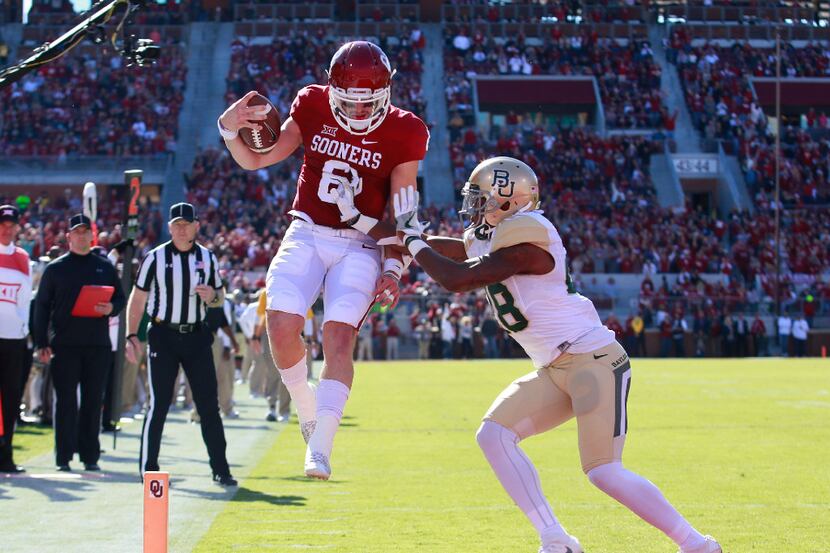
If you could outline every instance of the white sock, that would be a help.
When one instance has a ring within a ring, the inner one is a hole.
[[[704,547],[707,543],[704,536],[701,536],[698,532],[692,531],[688,537],[683,542],[679,544],[681,549],[681,553],[691,553]]]
[[[345,384],[333,379],[324,379],[319,382],[317,394],[316,428],[309,441],[308,446],[309,451],[322,453],[328,457],[330,457],[334,438],[342,417],[345,404],[349,396],[350,390]]]
[[[555,516],[550,505],[542,492],[538,474],[533,464],[518,446],[519,438],[514,432],[492,421],[484,421],[477,432],[476,438],[479,445],[504,489],[531,522],[538,532],[544,544],[554,538],[566,533]]]
[[[315,419],[315,412],[316,406],[315,393],[307,379],[307,369],[305,355],[296,364],[289,368],[285,369],[278,369],[282,381],[289,393],[293,402],[296,406],[300,425]]]
[[[695,530],[667,500],[656,486],[648,480],[639,475],[624,468],[620,461],[599,466],[588,472],[588,477],[595,486],[628,508],[645,521],[659,529],[684,550],[705,544],[705,537]]]

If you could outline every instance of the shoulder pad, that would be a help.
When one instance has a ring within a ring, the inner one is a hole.
[[[493,244],[490,251],[493,252],[500,249],[523,243],[530,243],[544,248],[548,246],[551,242],[549,230],[542,222],[532,215],[526,214],[521,214],[507,219],[497,226],[493,234]]]

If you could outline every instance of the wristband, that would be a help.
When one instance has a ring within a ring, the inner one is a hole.
[[[421,251],[426,248],[429,248],[428,244],[422,239],[418,236],[408,236],[404,241],[405,244],[412,256],[415,257]]]
[[[373,228],[377,225],[378,221],[377,219],[363,215],[364,214],[359,214],[357,217],[349,221],[348,224],[353,228],[368,235],[372,228]]]
[[[404,265],[402,261],[394,258],[388,258],[384,260],[383,267],[383,274],[389,273],[397,279],[400,280],[404,269]]]
[[[228,140],[235,140],[238,136],[238,131],[231,131],[228,129],[224,128],[221,122],[221,117],[217,119],[217,125],[219,132],[223,139]]]
[[[134,333],[130,334],[129,333],[126,337],[127,342],[128,341],[132,338],[134,337],[138,338],[138,334]]]

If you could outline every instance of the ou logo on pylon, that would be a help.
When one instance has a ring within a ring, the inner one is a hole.
[[[156,498],[161,498],[164,493],[164,489],[163,482],[159,480],[151,480],[149,487],[149,490],[152,496]]]

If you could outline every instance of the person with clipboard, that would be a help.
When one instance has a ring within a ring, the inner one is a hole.
[[[101,412],[106,372],[112,355],[107,318],[117,316],[125,306],[126,300],[117,272],[108,259],[90,253],[93,239],[91,220],[86,215],[76,214],[69,219],[67,237],[70,251],[49,263],[44,271],[36,297],[32,332],[38,358],[44,363],[51,362],[56,401],[54,421],[57,470],[68,472],[74,453],[78,452],[86,471],[99,471]],[[77,401],[77,390],[80,383],[80,406]]]

